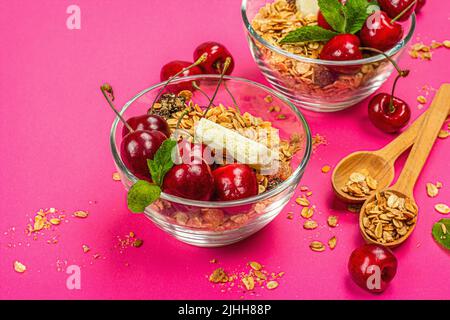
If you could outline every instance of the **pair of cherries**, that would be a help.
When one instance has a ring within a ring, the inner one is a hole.
[[[341,34],[334,37],[325,45],[320,54],[320,59],[336,61],[357,60],[362,59],[363,56],[359,46],[367,47],[382,51],[386,51],[392,48],[402,39],[404,31],[402,25],[396,21],[406,21],[414,11],[416,6],[417,0],[379,0],[378,3],[382,10],[375,12],[368,17],[362,28],[359,32],[359,36],[352,34]],[[329,30],[334,30],[325,19],[322,13],[319,10],[318,17],[318,25],[323,28]],[[346,73],[351,73],[358,69],[346,68],[340,68],[337,72]],[[342,4],[345,1],[341,0]]]
[[[179,77],[182,77],[205,74],[221,74],[225,64],[226,58],[231,57],[231,62],[226,71],[225,74],[230,75],[234,68],[234,61],[231,54],[225,46],[217,42],[206,42],[199,45],[194,51],[193,56],[194,61],[198,61],[202,55],[206,54],[206,59],[199,65],[184,71]],[[178,73],[192,65],[192,62],[177,60],[168,63],[162,67],[160,75],[161,81],[166,81],[168,80]],[[174,91],[179,92],[183,90],[195,90],[190,82],[182,82],[171,87]]]
[[[212,170],[206,160],[211,154],[209,148],[201,144],[194,144],[183,140],[178,143],[178,150],[182,159],[187,160],[180,164],[175,165],[165,176],[163,184],[163,190],[165,193],[188,199],[207,201],[211,200],[220,201],[229,201],[242,199],[253,196],[258,194],[258,186],[255,172],[248,165],[242,164],[228,164]]]

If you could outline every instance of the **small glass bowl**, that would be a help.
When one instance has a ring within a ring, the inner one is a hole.
[[[258,34],[252,26],[252,21],[260,9],[275,0],[243,0],[241,10],[242,15],[252,56],[263,74],[272,86],[300,107],[317,112],[333,112],[345,109],[358,103],[376,91],[389,77],[395,68],[383,55],[376,55],[365,59],[339,62],[307,58],[286,51],[270,43]],[[407,32],[403,39],[393,48],[385,53],[397,61],[398,61],[408,43],[412,38],[415,28],[416,21],[414,13],[409,20],[403,26]]]
[[[240,108],[242,114],[246,112],[271,122],[273,127],[277,128],[281,139],[289,139],[294,133],[299,135],[301,149],[294,156],[291,161],[292,173],[287,179],[272,189],[252,197],[236,201],[219,202],[190,200],[162,193],[160,199],[146,209],[144,214],[160,228],[181,241],[193,245],[204,247],[214,247],[228,245],[239,241],[253,234],[265,226],[276,217],[291,198],[303,174],[310,157],[312,145],[310,129],[304,117],[292,103],[280,94],[265,86],[245,79],[233,77],[225,77],[226,87],[222,84],[215,100],[217,104],[221,103],[226,106],[233,106],[233,101],[226,89],[231,92]],[[123,184],[127,190],[138,180],[125,166],[119,154],[122,129],[122,124],[117,117],[112,126],[110,137],[112,154]],[[162,82],[141,92],[125,104],[121,112],[125,119],[146,113],[163,84]],[[195,81],[210,98],[218,85],[219,76],[213,75],[198,75],[178,79],[172,82],[168,89],[182,82]],[[194,91],[192,100],[202,106],[207,105],[208,101],[204,94],[198,91]],[[280,106],[280,113],[267,111],[270,106]],[[283,114],[283,119],[279,119],[279,114]]]

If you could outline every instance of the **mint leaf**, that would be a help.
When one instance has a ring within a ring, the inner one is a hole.
[[[320,10],[328,24],[336,31],[340,33],[346,33],[346,26],[347,22],[344,7],[339,0],[319,0],[318,2]],[[347,1],[352,3],[352,0]]]
[[[433,225],[432,232],[433,237],[435,241],[445,248],[449,250],[450,250],[450,219],[448,218],[444,218],[439,221]]]
[[[139,180],[132,186],[128,192],[127,199],[128,208],[134,213],[140,213],[144,212],[145,208],[151,204],[159,198],[161,193],[161,190],[159,186],[152,184],[144,180]]]
[[[327,41],[334,37],[339,34],[338,33],[322,28],[318,26],[304,26],[288,33],[284,38],[280,40],[280,44],[291,43],[301,42],[318,41]]]
[[[165,175],[174,165],[172,157],[172,152],[177,144],[177,142],[173,140],[169,139],[165,140],[156,153],[153,160],[149,159],[148,158],[147,162],[153,181],[156,185],[161,186]]]
[[[370,3],[366,0],[349,0],[343,8],[346,18],[346,26],[344,32],[354,34],[361,30],[364,24],[371,13],[368,6],[372,6],[375,4]]]

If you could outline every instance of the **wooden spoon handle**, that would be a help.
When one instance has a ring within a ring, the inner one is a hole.
[[[415,140],[429,112],[429,109],[420,116],[402,133],[397,137],[390,143],[380,150],[376,151],[376,153],[386,159],[393,164],[398,157],[411,147]]]
[[[419,133],[414,143],[414,145],[397,182],[393,188],[406,194],[412,196],[413,194],[414,186],[427,159],[441,128],[447,117],[450,111],[450,84],[443,84],[437,93],[422,124],[419,129]]]

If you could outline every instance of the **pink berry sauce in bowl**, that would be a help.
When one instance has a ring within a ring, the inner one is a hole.
[[[246,112],[265,121],[271,122],[272,127],[278,129],[279,139],[288,140],[295,136],[299,147],[290,160],[289,176],[271,188],[247,198],[231,201],[198,201],[175,196],[163,192],[158,200],[146,208],[144,214],[160,228],[182,242],[201,247],[215,247],[228,245],[244,239],[260,230],[274,219],[282,210],[291,198],[302,177],[311,154],[312,144],[310,129],[301,112],[284,96],[263,85],[241,78],[225,76],[226,86],[220,85],[215,101],[215,105],[233,106],[236,101],[242,115]],[[123,126],[117,117],[113,123],[110,135],[110,142],[113,158],[126,191],[138,180],[125,165],[120,156],[120,146]],[[194,81],[199,84],[203,92],[197,90],[193,91],[192,101],[203,107],[207,106],[209,102],[204,94],[211,97],[216,89],[220,77],[216,75],[196,75],[175,80],[169,85],[166,91],[171,93],[171,87],[176,88],[181,82]],[[122,116],[126,119],[146,113],[164,83],[160,83],[142,91],[125,104],[121,111]],[[273,112],[273,106],[276,106],[277,112]]]

